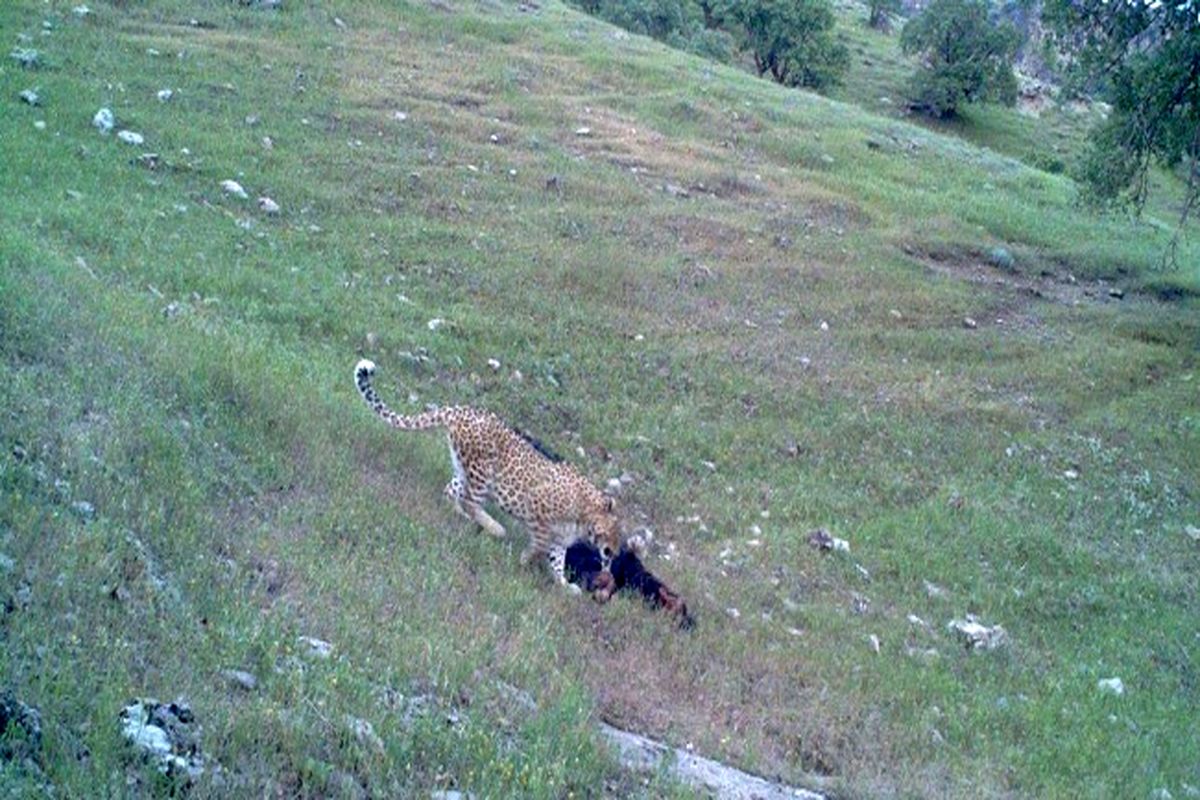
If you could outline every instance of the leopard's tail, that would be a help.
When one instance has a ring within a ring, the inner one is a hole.
[[[445,426],[444,412],[440,410],[427,411],[416,415],[403,415],[392,410],[381,400],[371,384],[371,380],[376,368],[374,363],[364,358],[358,362],[355,368],[355,385],[369,407],[389,425],[402,430],[421,430]]]

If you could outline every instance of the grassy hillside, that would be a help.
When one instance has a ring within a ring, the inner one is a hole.
[[[1185,242],[1180,273],[1155,273],[1167,232],[1077,212],[1073,184],[962,141],[689,58],[546,1],[527,11],[502,3],[289,2],[277,13],[222,0],[96,4],[80,19],[66,2],[0,4],[0,28],[10,45],[40,50],[40,67],[0,66],[0,411],[0,685],[41,712],[44,739],[32,766],[0,761],[0,786],[19,796],[50,781],[61,796],[152,795],[178,789],[132,758],[119,737],[118,711],[132,696],[187,697],[211,763],[194,796],[399,796],[455,787],[480,797],[659,796],[682,789],[622,773],[592,732],[599,717],[756,772],[847,796],[1142,796],[1200,785],[1197,598],[1200,405],[1197,399],[1199,248]],[[653,569],[683,592],[700,623],[690,635],[628,600],[596,607],[518,565],[523,533],[502,542],[475,534],[440,498],[449,468],[440,436],[394,434],[372,418],[354,392],[350,369],[364,355],[380,364],[379,390],[401,409],[448,402],[484,405],[545,440],[599,482],[624,475],[628,525],[654,531]],[[1005,627],[1010,641],[995,652],[968,652],[945,628],[968,612]],[[130,146],[90,125],[101,105],[146,142]],[[806,543],[817,526],[850,541],[850,554],[820,554]],[[330,659],[308,657],[300,635],[333,643]],[[253,691],[230,684],[225,669],[253,672]],[[380,741],[357,734],[351,717],[370,722]],[[1110,676],[1124,681],[1121,697],[1097,689]],[[240,181],[249,199],[222,192],[222,180]],[[36,87],[42,106],[16,98]]]

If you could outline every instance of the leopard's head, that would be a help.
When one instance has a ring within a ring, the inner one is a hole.
[[[589,516],[586,522],[586,534],[589,541],[596,547],[600,554],[603,569],[608,570],[613,559],[619,551],[621,543],[620,525],[616,512],[616,504],[613,498],[605,496]]]

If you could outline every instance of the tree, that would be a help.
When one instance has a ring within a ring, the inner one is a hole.
[[[734,28],[743,47],[752,54],[757,72],[761,76],[769,74],[781,84],[819,89],[839,83],[849,66],[849,50],[833,36],[835,18],[829,0],[732,0],[725,9],[724,20]]]
[[[885,32],[889,30],[891,17],[899,13],[902,7],[901,0],[868,0],[868,8],[869,12],[868,23],[869,27]]]
[[[1017,86],[1012,64],[1019,42],[1019,34],[1010,23],[989,19],[987,0],[933,0],[926,10],[906,24],[900,39],[904,53],[920,55],[924,62],[913,75],[910,89],[913,107],[939,117],[952,117],[963,103],[995,101],[1010,105],[1015,102]]]
[[[1048,0],[1045,17],[1056,33],[1057,42],[1073,56],[1068,86],[1080,91],[1098,92],[1112,103],[1112,113],[1091,134],[1088,148],[1080,162],[1079,174],[1095,198],[1102,201],[1129,200],[1140,211],[1148,193],[1150,168],[1153,163],[1182,171],[1187,187],[1181,210],[1180,229],[1200,199],[1200,7],[1195,0],[1160,2],[1156,0]]]

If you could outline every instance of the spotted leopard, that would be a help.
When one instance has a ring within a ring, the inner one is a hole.
[[[599,549],[605,570],[620,547],[620,530],[613,499],[600,491],[572,466],[550,455],[538,442],[506,425],[499,417],[489,411],[462,406],[440,408],[413,415],[402,415],[390,409],[378,396],[371,384],[376,365],[364,358],[355,367],[355,385],[370,408],[388,424],[401,430],[447,429],[453,475],[443,491],[459,513],[478,524],[482,530],[496,537],[506,536],[505,528],[482,508],[485,502],[493,498],[503,510],[526,524],[531,539],[521,556],[522,563],[528,564],[538,557],[545,557],[556,580],[569,591],[580,592],[579,587],[569,582],[565,573],[566,547],[584,537]]]

